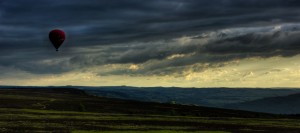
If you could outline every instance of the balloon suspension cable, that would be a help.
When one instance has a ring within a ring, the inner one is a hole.
[[[58,51],[58,49],[55,50]]]

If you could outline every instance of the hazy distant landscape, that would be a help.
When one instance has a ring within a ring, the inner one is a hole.
[[[235,103],[226,105],[225,108],[235,109],[252,111],[269,113],[282,114],[300,114],[300,105],[299,107],[300,99],[300,93],[296,93],[298,94],[293,94],[286,96],[269,97],[256,100],[239,103]]]
[[[174,88],[154,87],[136,87],[117,86],[113,87],[77,87],[82,89],[91,94],[99,96],[115,98],[136,100],[141,101],[145,101],[165,103],[173,103],[189,105],[193,105],[224,108],[245,110],[261,112],[283,114],[300,114],[300,107],[298,106],[300,102],[300,97],[296,97],[300,95],[300,89],[294,88],[295,89],[289,88],[180,88],[172,87]],[[272,100],[267,101],[268,98],[272,98]],[[253,103],[257,100],[256,104]]]

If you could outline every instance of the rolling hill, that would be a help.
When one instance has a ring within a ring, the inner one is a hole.
[[[140,101],[157,102],[163,103],[174,102],[181,104],[192,105],[204,106],[215,107],[223,107],[228,104],[237,103],[255,100],[268,97],[285,96],[293,94],[300,93],[300,89],[294,88],[193,88],[163,87],[139,87],[119,86],[85,87],[79,86],[75,88],[79,88],[87,92],[87,93],[103,97],[136,100]]]
[[[294,94],[286,96],[272,97],[255,100],[251,101],[233,104],[230,104],[224,107],[228,108],[235,109],[252,111],[269,113],[280,114],[300,114],[300,93],[296,94]]]

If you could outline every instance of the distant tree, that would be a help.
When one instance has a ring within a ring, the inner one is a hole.
[[[172,104],[177,104],[176,101],[173,100],[168,103]]]

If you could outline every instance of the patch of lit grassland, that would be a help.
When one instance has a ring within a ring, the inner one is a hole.
[[[101,113],[83,112],[62,111],[46,110],[22,109],[10,109],[0,108],[0,119],[5,120],[13,119],[16,120],[20,119],[35,120],[54,120],[59,119],[79,121],[97,121],[105,120],[109,121],[118,120],[124,121],[128,120],[137,121],[155,121],[184,122],[190,122],[209,123],[230,124],[234,125],[243,123],[243,125],[266,126],[272,126],[277,127],[279,126],[300,128],[300,120],[296,119],[272,119],[250,118],[224,118],[220,117],[216,118],[210,117],[200,117],[178,116],[152,115],[140,115],[118,114]]]
[[[239,118],[224,118],[200,117],[178,116],[154,115],[139,115],[119,114],[101,113],[81,112],[63,111],[45,110],[0,108],[0,131],[10,131],[10,129],[18,129],[28,131],[43,131],[47,130],[52,131],[70,132],[77,133],[97,133],[101,131],[101,133],[135,133],[139,132],[146,133],[183,133],[187,132],[198,133],[225,133],[227,132],[215,131],[191,132],[204,129],[205,131],[205,126],[217,125],[226,126],[246,126],[245,131],[247,128],[258,127],[266,127],[296,128],[300,130],[300,120],[292,119],[273,119]]]
[[[71,133],[229,133],[231,132],[217,131],[178,131],[166,130],[163,130],[159,131],[74,131]]]

